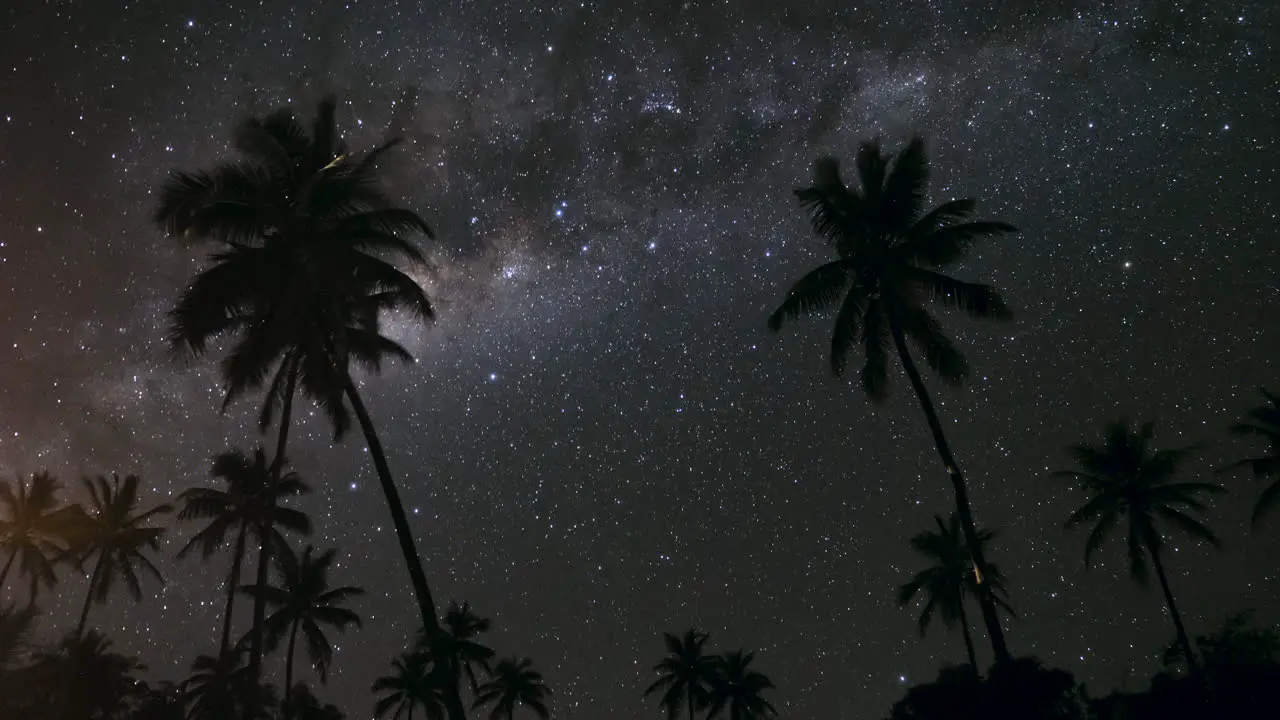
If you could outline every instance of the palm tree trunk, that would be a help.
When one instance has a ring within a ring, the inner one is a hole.
[[[1166,604],[1175,627],[1177,641],[1183,652],[1187,662],[1189,673],[1195,676],[1198,672],[1198,665],[1191,646],[1189,638],[1176,605],[1163,567],[1163,563],[1160,557],[1158,545],[1148,540],[1147,545],[1155,571],[1165,598]]]
[[[689,720],[694,720],[694,697],[692,693],[689,693],[687,697]]]
[[[287,652],[284,695],[283,696],[284,720],[291,720],[293,713],[291,698],[293,686],[293,679],[294,657],[298,630],[300,622],[296,619],[292,625]]]
[[[16,559],[17,553],[14,551],[6,562],[2,571],[0,571],[0,589],[5,588],[5,582],[13,564]]]
[[[225,658],[229,649],[235,596],[239,587],[247,534],[247,523],[242,521],[238,534],[233,557],[223,621],[219,655],[220,659]]]
[[[436,608],[400,497],[388,465],[384,451],[367,410],[349,373],[346,378],[346,393],[359,422],[378,475],[382,490],[387,501],[402,554],[408,569],[418,605],[423,626],[433,653],[440,653],[443,639]],[[450,683],[445,694],[446,708],[450,720],[465,720],[465,710],[456,684]]]
[[[271,553],[271,541],[274,531],[276,490],[281,476],[290,425],[292,407],[298,376],[299,354],[285,359],[290,365],[281,411],[276,451],[270,467],[267,495],[268,500],[266,518],[261,534],[261,540],[256,577],[256,583],[259,588],[267,587]],[[244,720],[255,720],[260,714],[260,687],[262,671],[263,645],[263,627],[265,619],[265,594],[260,592],[254,598],[250,659],[246,688],[245,713]]]
[[[1011,660],[989,586],[985,581],[987,575],[985,562],[975,526],[961,469],[953,456],[932,402],[909,352],[902,329],[891,311],[889,315],[890,328],[900,360],[922,407],[934,439],[936,448],[952,482],[957,507],[965,537],[971,551],[978,579],[978,598],[984,621],[997,663],[1004,664]]]
[[[101,551],[91,577],[84,605],[80,615],[75,635],[77,640],[82,638],[86,626],[89,613],[93,600],[94,590],[99,583],[100,575],[105,559]]]
[[[975,648],[970,629],[968,624],[966,611],[964,607],[963,596],[958,607],[959,621],[962,629],[962,633],[969,663],[976,675],[980,675],[980,670],[977,663]]]

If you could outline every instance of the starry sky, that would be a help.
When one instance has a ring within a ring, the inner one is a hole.
[[[992,558],[1006,570],[1021,617],[1006,630],[1012,649],[1071,669],[1095,691],[1140,686],[1173,634],[1157,593],[1133,588],[1115,546],[1084,573],[1081,536],[1061,529],[1078,496],[1047,472],[1067,465],[1062,449],[1121,416],[1156,419],[1165,444],[1205,443],[1189,478],[1252,449],[1225,438],[1224,428],[1280,377],[1277,143],[1280,73],[1274,38],[1280,10],[1273,2],[1014,0],[511,2],[254,2],[18,0],[0,10],[0,468],[7,476],[47,468],[66,480],[112,470],[140,473],[157,501],[207,480],[211,455],[258,442],[250,400],[219,416],[220,385],[212,361],[185,366],[165,354],[166,312],[203,259],[149,224],[157,187],[171,168],[199,169],[227,156],[234,121],[288,103],[307,116],[323,93],[337,93],[346,139],[359,149],[394,133],[408,140],[385,170],[390,192],[437,227],[431,270],[416,275],[438,300],[440,320],[427,331],[394,317],[387,327],[419,360],[361,382],[397,475],[437,597],[466,599],[496,620],[495,649],[532,656],[551,682],[559,718],[653,718],[659,711],[640,695],[662,650],[658,633],[698,625],[717,647],[756,649],[784,717],[880,718],[909,685],[964,657],[959,635],[917,636],[915,611],[895,606],[895,589],[920,567],[905,542],[952,502],[916,401],[896,370],[890,402],[875,407],[825,366],[830,317],[769,334],[764,321],[791,282],[827,256],[790,195],[821,152],[850,156],[861,138],[925,136],[934,165],[932,200],[978,196],[983,215],[1015,223],[1023,232],[976,251],[955,274],[996,283],[1016,311],[1016,322],[989,326],[943,314],[975,371],[963,389],[931,385],[984,526],[1003,529]],[[337,445],[309,407],[294,437],[290,460],[317,490],[300,505],[317,520],[316,544],[342,550],[334,581],[364,585],[365,628],[341,638],[326,698],[365,718],[370,684],[413,631],[414,605],[376,478],[358,437]],[[1223,554],[1179,542],[1169,571],[1193,633],[1244,607],[1280,619],[1277,524],[1249,534],[1246,519],[1258,486],[1239,479],[1209,517],[1227,544]],[[164,559],[168,586],[140,605],[117,599],[90,618],[168,678],[215,646],[226,559],[208,565]],[[87,581],[70,576],[48,606],[50,631],[70,629]],[[178,527],[164,545],[171,555],[192,531]]]

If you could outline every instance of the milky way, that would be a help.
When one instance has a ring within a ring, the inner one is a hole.
[[[964,389],[935,389],[951,440],[967,470],[980,523],[1004,529],[994,557],[1012,578],[1011,647],[1070,669],[1099,690],[1151,674],[1171,633],[1157,596],[1131,587],[1118,551],[1085,574],[1081,538],[1060,529],[1076,498],[1046,473],[1065,464],[1062,449],[1120,416],[1157,419],[1166,444],[1208,443],[1192,473],[1203,473],[1245,449],[1224,439],[1224,428],[1278,378],[1277,118],[1280,109],[1274,2],[806,2],[587,3],[341,3],[27,2],[0,10],[0,470],[27,473],[46,466],[65,479],[113,470],[139,473],[160,498],[205,481],[213,453],[258,442],[249,400],[221,416],[213,362],[177,363],[164,350],[165,313],[203,258],[150,225],[155,189],[171,168],[199,169],[227,156],[234,121],[287,103],[306,115],[325,92],[337,93],[348,142],[365,148],[392,134],[407,139],[385,174],[391,191],[436,226],[431,268],[417,272],[442,312],[429,331],[396,317],[388,325],[420,361],[363,381],[438,597],[467,599],[498,623],[491,643],[502,653],[529,654],[546,672],[561,717],[651,718],[658,710],[639,696],[661,651],[658,632],[698,625],[718,647],[756,649],[784,717],[879,718],[906,685],[963,656],[956,635],[917,636],[914,611],[896,607],[895,590],[918,566],[905,541],[951,503],[922,418],[899,375],[889,404],[876,407],[825,369],[826,318],[770,335],[763,321],[790,282],[825,255],[790,195],[819,153],[851,154],[860,138],[925,136],[934,163],[933,200],[976,195],[983,214],[1018,224],[1022,233],[975,252],[957,274],[998,284],[1018,314],[1015,323],[989,326],[943,317],[975,369]],[[412,633],[413,601],[371,468],[357,438],[334,447],[322,419],[305,415],[290,460],[319,490],[301,506],[316,517],[316,544],[341,548],[340,580],[366,586],[365,628],[342,637],[326,696],[364,717],[369,684]],[[1179,544],[1172,579],[1193,630],[1250,606],[1270,620],[1280,614],[1276,530],[1248,534],[1246,513],[1257,488],[1240,481],[1210,516],[1227,541],[1225,555]],[[139,606],[119,597],[94,618],[160,677],[174,677],[215,643],[225,562],[164,561],[167,589]],[[67,628],[86,581],[69,577],[50,606],[46,633]],[[170,534],[167,552],[185,543],[189,527]]]

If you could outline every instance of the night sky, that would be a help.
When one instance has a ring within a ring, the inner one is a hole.
[[[394,133],[409,139],[385,171],[391,193],[437,227],[432,270],[417,274],[439,303],[440,320],[426,332],[399,318],[387,326],[420,360],[363,382],[437,597],[466,599],[498,625],[490,640],[499,653],[529,654],[546,673],[560,718],[649,718],[660,711],[640,695],[662,650],[658,633],[698,625],[717,647],[755,649],[783,718],[880,718],[905,687],[964,659],[959,634],[917,635],[915,610],[896,607],[895,590],[920,566],[906,542],[953,503],[916,400],[895,367],[889,403],[875,407],[825,364],[831,317],[810,319],[771,335],[764,322],[791,282],[827,256],[791,196],[821,152],[851,157],[859,140],[879,135],[895,147],[915,130],[926,138],[934,165],[932,201],[976,195],[982,216],[1014,222],[1022,233],[987,244],[955,272],[1000,286],[1018,319],[989,326],[942,313],[975,372],[960,390],[929,380],[984,526],[1004,529],[991,557],[1006,570],[1021,619],[1007,626],[1011,648],[1072,670],[1096,692],[1142,686],[1173,634],[1158,593],[1131,585],[1117,544],[1086,574],[1082,535],[1061,529],[1079,496],[1047,471],[1067,466],[1064,445],[1096,437],[1116,417],[1157,418],[1163,444],[1206,443],[1188,479],[1255,448],[1225,437],[1225,427],[1280,380],[1280,252],[1277,183],[1280,76],[1276,2],[897,0],[893,2],[322,2],[93,2],[12,0],[0,14],[0,472],[49,470],[70,482],[83,473],[138,472],[160,500],[207,479],[212,454],[257,443],[255,398],[221,416],[214,360],[182,365],[165,352],[166,313],[202,259],[150,224],[156,189],[171,168],[202,169],[227,156],[234,121],[288,103],[308,118],[324,92],[337,93],[348,142],[363,149]],[[359,436],[333,446],[326,423],[307,406],[289,458],[318,491],[300,505],[317,520],[316,545],[341,548],[336,582],[363,585],[365,628],[340,638],[330,686],[317,692],[361,718],[370,714],[369,685],[414,631],[415,606],[381,493]],[[1249,534],[1247,513],[1261,486],[1237,478],[1209,517],[1227,544],[1223,554],[1177,542],[1170,578],[1193,634],[1246,607],[1280,619],[1280,520]],[[137,606],[121,596],[90,618],[164,678],[180,679],[196,654],[214,651],[227,562],[173,561],[191,527],[169,534],[165,591]],[[69,630],[88,582],[77,575],[62,583],[45,632]]]

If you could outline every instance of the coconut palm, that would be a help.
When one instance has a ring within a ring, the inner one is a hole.
[[[918,594],[923,593],[926,601],[919,616],[919,631],[924,635],[935,613],[939,615],[945,627],[961,627],[969,664],[975,673],[980,672],[965,607],[965,595],[978,593],[978,585],[971,554],[968,547],[958,518],[953,514],[945,524],[940,516],[935,516],[938,532],[927,531],[913,536],[910,541],[911,548],[933,562],[931,566],[917,573],[912,580],[900,588],[897,602],[903,606],[910,604]],[[988,563],[985,581],[989,586],[997,604],[1009,614],[1014,615],[1012,608],[1008,603],[1005,579],[995,563]],[[998,533],[981,529],[978,533],[979,542],[986,548]]]
[[[460,683],[462,674],[466,676],[473,695],[478,693],[479,684],[476,671],[477,666],[488,674],[490,668],[490,662],[495,655],[494,651],[476,640],[479,635],[489,631],[492,625],[490,618],[482,618],[472,611],[468,602],[459,603],[451,600],[445,614],[443,624],[445,633],[449,640],[451,672],[455,686]],[[429,641],[423,649],[429,651]]]
[[[704,648],[710,636],[695,629],[688,629],[680,638],[668,632],[663,634],[665,646],[669,654],[652,669],[660,675],[645,691],[645,697],[662,690],[660,705],[672,719],[681,711],[687,709],[689,720],[693,720],[696,711],[706,706],[716,665],[716,657],[705,653]]]
[[[244,709],[243,703],[248,694],[244,686],[251,681],[248,667],[244,664],[245,658],[244,651],[238,648],[232,648],[220,656],[200,655],[193,660],[191,673],[181,686],[182,693],[189,710],[189,720],[226,720],[240,715]],[[273,690],[269,687],[259,689],[255,696],[273,696]],[[265,710],[274,702],[264,702],[262,708],[256,711],[260,717],[269,717]]]
[[[1122,421],[1109,424],[1100,445],[1076,444],[1068,449],[1079,469],[1058,471],[1053,475],[1073,479],[1087,498],[1087,502],[1068,517],[1068,528],[1089,524],[1093,526],[1085,546],[1085,565],[1089,566],[1094,553],[1123,520],[1127,523],[1126,540],[1131,575],[1141,586],[1147,583],[1148,562],[1155,571],[1176,632],[1177,640],[1192,671],[1197,667],[1188,636],[1171,591],[1164,564],[1165,538],[1161,526],[1166,524],[1191,538],[1218,547],[1220,543],[1214,533],[1192,515],[1205,509],[1201,496],[1225,492],[1221,486],[1204,482],[1176,482],[1179,471],[1192,452],[1190,448],[1158,450],[1151,446],[1155,426],[1149,422],[1134,430]]]
[[[361,622],[357,614],[342,605],[347,601],[364,594],[364,589],[352,586],[330,588],[328,575],[336,556],[336,549],[317,554],[312,546],[307,546],[300,556],[285,545],[274,557],[280,581],[278,586],[248,585],[242,590],[252,597],[263,597],[272,611],[264,623],[265,647],[274,650],[287,635],[284,706],[288,718],[290,703],[289,690],[294,687],[293,672],[296,646],[300,632],[304,637],[309,658],[323,683],[327,681],[329,667],[332,661],[333,649],[322,628],[329,627],[342,631],[351,625],[359,627]]]
[[[374,706],[375,717],[382,718],[390,714],[391,720],[412,720],[417,710],[428,720],[442,720],[445,716],[445,688],[450,684],[443,674],[433,672],[431,659],[427,652],[415,651],[403,654],[392,661],[392,672],[375,680],[371,691],[381,694]]]
[[[14,566],[29,582],[28,603],[35,604],[40,587],[51,588],[58,582],[54,566],[70,549],[75,537],[83,527],[83,510],[77,505],[62,505],[59,500],[61,485],[51,474],[40,472],[32,475],[29,483],[17,478],[11,483],[0,484],[0,555],[8,555],[0,572],[0,588],[4,588]]]
[[[951,200],[924,213],[929,168],[922,141],[916,137],[894,157],[882,151],[878,142],[862,143],[855,161],[861,187],[849,188],[841,180],[838,160],[824,157],[816,162],[813,185],[795,192],[809,214],[814,232],[827,241],[838,257],[800,278],[768,321],[771,329],[779,331],[784,321],[837,307],[829,361],[835,375],[842,375],[856,346],[860,344],[865,358],[859,375],[862,388],[872,401],[882,401],[887,395],[890,352],[895,352],[926,416],[938,454],[951,482],[965,537],[975,551],[974,562],[980,576],[986,576],[965,480],[944,434],[943,427],[908,346],[909,339],[931,369],[947,384],[958,385],[968,375],[968,364],[925,304],[926,300],[980,319],[1008,319],[1011,315],[1000,295],[989,285],[962,281],[940,272],[965,257],[969,249],[983,239],[1016,231],[1004,222],[972,221],[976,203],[971,199]],[[1010,660],[992,596],[984,587],[979,596],[983,617],[998,663]]]
[[[490,720],[513,720],[517,705],[526,707],[543,720],[548,720],[550,713],[547,702],[550,691],[545,684],[541,674],[532,668],[532,661],[528,658],[513,657],[497,663],[489,680],[480,686],[473,707],[491,705]]]
[[[278,529],[305,535],[311,534],[311,522],[303,511],[278,506],[283,499],[308,493],[310,489],[296,473],[290,472],[282,475],[272,495],[267,494],[272,485],[270,469],[263,448],[254,449],[252,458],[237,448],[214,457],[211,474],[225,483],[226,489],[199,487],[186,490],[178,498],[181,508],[177,516],[179,520],[208,520],[207,524],[177,553],[180,559],[197,549],[206,561],[218,550],[227,546],[230,534],[235,536],[223,621],[219,657],[228,653],[235,598],[238,592],[247,540],[251,537],[260,545],[268,535],[267,513],[273,513],[272,541],[281,544],[285,542]]]
[[[755,654],[741,651],[731,651],[723,654],[717,659],[708,701],[707,720],[712,720],[726,713],[729,720],[757,720],[777,714],[776,710],[763,695],[764,691],[774,689],[774,684],[767,676],[750,668]]]
[[[121,582],[135,601],[141,601],[143,596],[139,571],[144,571],[163,586],[164,578],[146,554],[148,550],[158,553],[160,540],[165,528],[148,525],[152,520],[172,510],[168,504],[161,504],[144,511],[138,509],[139,478],[135,474],[122,478],[114,472],[110,480],[103,476],[82,479],[91,501],[85,547],[77,559],[80,566],[95,557],[85,602],[77,626],[75,637],[83,636],[91,605],[105,603],[117,582]]]
[[[340,139],[335,122],[336,101],[325,98],[309,133],[287,109],[243,122],[234,138],[243,161],[220,164],[211,172],[174,174],[163,188],[155,217],[171,236],[198,239],[214,244],[213,265],[198,275],[172,312],[174,347],[198,354],[205,352],[211,338],[232,336],[233,348],[222,365],[228,392],[223,404],[270,381],[260,417],[264,430],[280,410],[276,459],[284,457],[294,392],[298,388],[326,413],[340,439],[356,414],[389,506],[398,541],[412,580],[422,622],[436,642],[444,642],[432,597],[385,454],[349,369],[352,360],[375,373],[386,358],[411,359],[406,350],[379,334],[378,315],[382,310],[405,309],[425,320],[434,315],[430,299],[410,277],[377,255],[390,255],[421,263],[423,255],[404,236],[410,233],[432,234],[424,221],[413,212],[397,208],[377,185],[376,163],[396,142],[388,142],[356,160]],[[459,698],[450,698],[450,717],[460,720],[464,714]],[[265,609],[255,604],[254,627],[260,632]],[[261,646],[250,655],[255,674],[260,672]],[[257,585],[265,585],[266,556],[261,558]]]
[[[1268,445],[1265,454],[1237,461],[1222,468],[1221,473],[1244,469],[1250,471],[1256,478],[1272,480],[1256,501],[1252,516],[1252,522],[1255,527],[1280,501],[1280,395],[1262,389],[1261,393],[1266,401],[1246,412],[1246,420],[1230,427],[1232,434],[1243,436],[1255,436],[1260,438]]]

